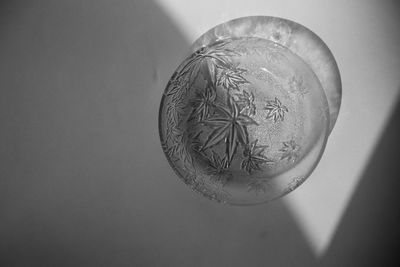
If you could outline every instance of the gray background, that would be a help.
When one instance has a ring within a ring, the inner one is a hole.
[[[242,208],[216,204],[190,191],[174,174],[161,151],[157,129],[158,106],[166,81],[190,44],[170,17],[154,1],[81,1],[0,1],[0,15],[0,257],[0,266],[389,266],[397,261],[395,240],[399,240],[399,213],[397,191],[399,187],[397,166],[399,146],[399,108],[395,109],[353,196],[330,246],[323,257],[316,257],[285,202],[281,200],[266,205]]]

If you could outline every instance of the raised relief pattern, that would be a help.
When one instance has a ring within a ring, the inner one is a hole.
[[[276,96],[274,100],[267,101],[267,105],[264,108],[264,110],[267,110],[267,114],[266,118],[269,119],[274,119],[272,120],[276,123],[279,120],[284,121],[285,113],[289,111],[287,107],[282,104],[280,100],[279,100]]]

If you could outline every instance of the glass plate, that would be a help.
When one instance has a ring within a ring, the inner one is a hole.
[[[211,199],[221,202],[239,205],[246,205],[262,203],[279,197],[295,189],[306,179],[316,166],[324,150],[329,132],[330,115],[325,92],[317,76],[304,60],[284,46],[264,38],[248,37],[229,38],[229,37],[201,47],[185,59],[173,74],[166,88],[160,104],[159,121],[160,137],[163,149],[170,164],[180,178],[194,190]]]
[[[312,69],[319,79],[326,94],[330,112],[330,130],[331,132],[337,119],[341,103],[342,90],[340,74],[335,60],[327,45],[313,32],[304,26],[295,22],[282,18],[266,16],[250,16],[235,19],[218,25],[206,32],[195,41],[191,47],[190,53],[195,51],[203,46],[207,46],[212,43],[220,39],[243,37],[254,37],[263,38],[281,44],[302,58]]]

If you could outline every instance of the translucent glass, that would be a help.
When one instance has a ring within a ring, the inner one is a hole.
[[[203,46],[207,46],[220,39],[232,38],[251,37],[261,38],[283,45],[292,52],[302,58],[316,74],[325,92],[329,108],[330,116],[330,131],[332,131],[338,116],[341,104],[342,92],[341,80],[339,70],[333,55],[327,45],[316,34],[306,27],[293,21],[277,17],[265,16],[248,16],[234,19],[215,26],[199,37],[191,46],[190,51],[195,51]]]
[[[282,45],[263,38],[248,37],[223,38],[211,44],[202,47],[185,59],[173,74],[166,88],[160,105],[159,126],[161,142],[169,163],[181,179],[194,190],[213,200],[232,204],[243,205],[262,203],[279,197],[293,190],[305,180],[316,166],[323,152],[329,132],[330,119],[329,108],[325,92],[318,78],[311,68],[298,56]]]

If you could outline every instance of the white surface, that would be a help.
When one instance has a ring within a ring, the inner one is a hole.
[[[252,15],[264,15],[281,17],[295,21],[309,28],[322,38],[331,50],[337,62],[341,73],[343,90],[342,106],[337,123],[331,135],[324,155],[318,167],[306,183],[286,198],[290,208],[303,232],[307,237],[316,255],[322,255],[328,245],[343,214],[378,139],[385,128],[385,124],[398,97],[400,88],[400,50],[399,17],[393,3],[389,1],[289,1],[258,1],[254,0],[242,1],[219,1],[207,0],[199,1],[157,0],[160,4],[175,21],[190,43],[207,30],[218,24],[234,18]]]

